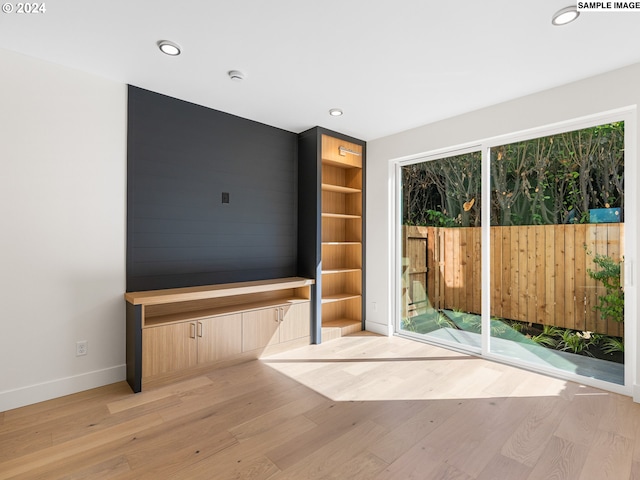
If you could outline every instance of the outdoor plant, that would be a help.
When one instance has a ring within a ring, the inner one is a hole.
[[[417,330],[414,319],[410,317],[409,318],[403,319],[402,320],[402,327],[401,325],[402,330],[414,332]]]
[[[599,346],[600,346],[602,352],[608,354],[612,354],[618,352],[624,352],[624,338],[607,336],[602,338]]]
[[[621,284],[621,262],[617,262],[608,256],[596,254],[593,259],[593,263],[599,267],[597,270],[587,269],[589,276],[593,279],[602,282],[606,290],[606,294],[598,297],[600,303],[593,308],[599,310],[604,318],[613,320],[617,322],[623,322],[624,318],[624,291]]]
[[[575,354],[584,354],[592,356],[588,351],[588,348],[590,344],[590,332],[578,332],[567,329],[562,332],[562,334],[558,346],[561,351],[569,351]]]
[[[457,329],[458,328],[453,321],[449,319],[445,314],[439,313],[437,318],[436,323],[440,328],[453,328]]]
[[[559,340],[555,337],[561,337],[564,329],[554,326],[548,325],[544,325],[543,330],[540,334],[532,336],[531,339],[538,344],[550,348],[557,348],[559,344]]]
[[[533,336],[530,339],[539,345],[546,347],[555,349],[558,345],[558,340],[552,336],[544,334],[545,333],[541,333]]]

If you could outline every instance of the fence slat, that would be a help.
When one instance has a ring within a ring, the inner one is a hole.
[[[502,242],[502,250],[503,254],[502,261],[502,272],[503,294],[501,301],[503,309],[503,318],[515,319],[515,317],[511,308],[511,301],[513,289],[513,286],[511,282],[511,258],[510,254],[511,242],[511,229],[507,227],[499,227],[501,232]]]
[[[518,263],[518,285],[519,293],[516,302],[517,302],[518,320],[525,321],[528,319],[528,302],[529,298],[528,289],[528,240],[527,227],[517,229],[518,235],[518,245],[517,249]]]
[[[536,262],[537,250],[544,247],[539,246],[538,238],[536,234],[537,227],[533,226],[527,226],[525,232],[527,237],[528,247],[526,250],[527,258],[527,317],[528,321],[535,322],[537,321],[537,306],[538,302],[537,295],[537,283]]]
[[[565,282],[564,267],[565,245],[565,225],[556,225],[555,258],[555,265],[554,263],[556,286],[555,304],[554,325],[561,327],[565,327],[565,306],[564,287]]]
[[[474,303],[474,307],[473,311],[477,312],[481,312],[482,306],[482,294],[481,259],[481,228],[473,228],[471,229],[474,233],[473,240],[473,258],[476,262],[473,267]],[[490,284],[487,288],[491,288]]]
[[[586,331],[586,314],[585,301],[586,279],[588,275],[586,271],[586,253],[585,249],[586,239],[586,225],[582,224],[574,226],[574,244],[575,266],[574,285],[575,299],[575,328],[578,330]]]
[[[546,294],[545,285],[546,281],[545,272],[545,247],[546,243],[545,230],[545,226],[535,226],[535,242],[536,246],[535,259],[535,265],[533,274],[536,280],[536,299],[535,318],[534,322],[543,324],[545,320]]]
[[[545,252],[545,308],[543,324],[550,325],[554,325],[555,319],[556,300],[555,295],[556,295],[555,242],[555,226],[551,225],[544,226],[545,238],[545,243],[546,247]]]
[[[489,286],[491,293],[492,316],[502,317],[503,313],[503,304],[502,299],[503,293],[502,270],[502,244],[501,227],[490,228],[491,247],[490,250],[490,255],[493,260],[490,265],[491,273],[491,285]]]
[[[575,329],[575,241],[575,229],[570,226],[565,226],[565,237],[564,241],[565,245],[564,264],[565,283],[564,286],[565,308],[565,327]]]
[[[597,298],[596,281],[588,275],[588,270],[594,270],[595,266],[592,262],[596,252],[597,225],[593,224],[587,224],[585,234],[585,250],[587,258],[585,264],[586,268],[585,287],[585,330],[594,332],[598,331],[597,314],[594,308],[597,304]],[[604,332],[597,332],[600,333],[606,333]]]

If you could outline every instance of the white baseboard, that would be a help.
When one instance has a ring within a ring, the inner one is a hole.
[[[11,390],[0,392],[0,412],[9,410],[90,389],[122,381],[126,379],[126,365],[120,365],[114,367],[50,381]]]
[[[365,321],[365,328],[366,330],[380,335],[389,336],[393,334],[392,326],[387,324],[382,324],[369,321]]]
[[[640,385],[634,384],[633,387],[633,394],[632,392],[633,401],[636,403],[640,403]]]

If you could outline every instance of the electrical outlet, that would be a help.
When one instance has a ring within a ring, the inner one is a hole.
[[[76,342],[76,356],[82,356],[87,355],[88,351],[88,342],[85,340],[81,341]]]

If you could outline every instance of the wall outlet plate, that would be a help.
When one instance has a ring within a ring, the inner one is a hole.
[[[88,351],[88,342],[85,340],[81,341],[76,342],[76,356],[82,356],[87,355]]]

